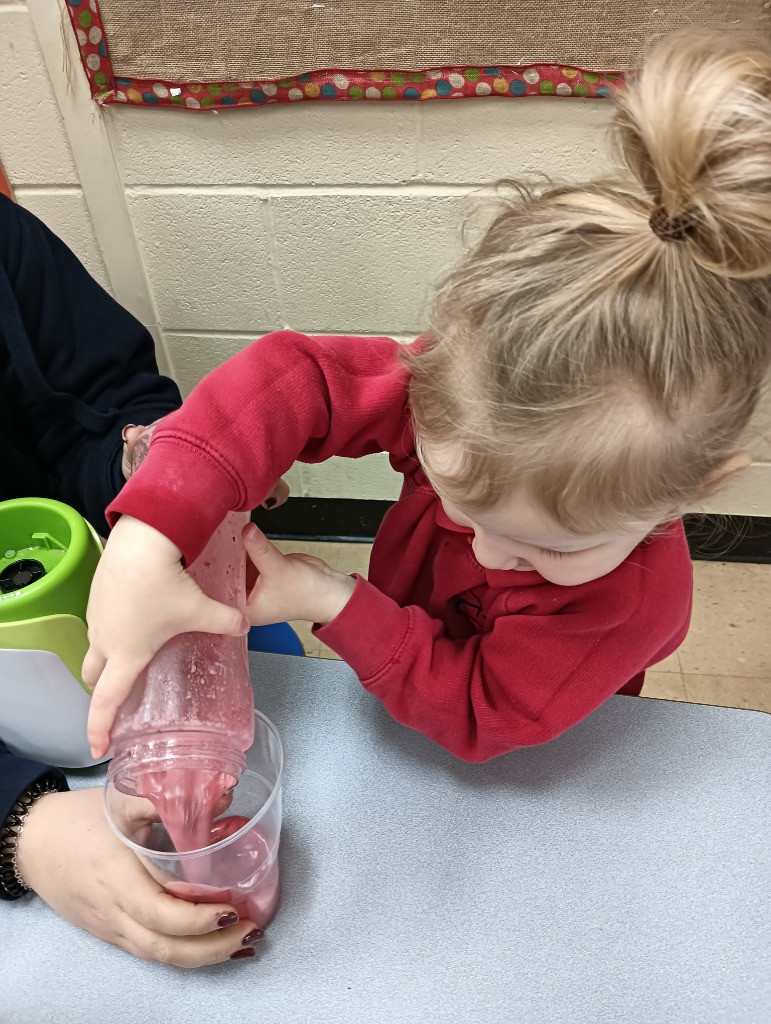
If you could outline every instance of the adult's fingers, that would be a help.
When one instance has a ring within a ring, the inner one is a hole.
[[[123,908],[130,917],[149,931],[168,936],[196,936],[221,931],[226,927],[234,940],[240,941],[241,937],[255,927],[250,921],[239,922],[238,914],[228,902],[214,903],[194,903],[170,894],[159,888],[155,893],[148,888],[128,893],[123,901]],[[241,924],[240,930],[232,927]]]
[[[152,931],[128,918],[122,931],[124,948],[142,959],[156,961],[185,968],[193,968],[225,961],[229,959],[250,958],[254,953],[253,945],[263,937],[263,932],[250,921],[198,935],[177,936],[167,935]]]
[[[284,479],[280,478],[279,480],[266,497],[262,503],[263,507],[267,509],[272,509],[278,507],[286,502],[290,494],[290,490],[288,485]]]
[[[123,427],[122,436],[124,443],[130,454],[132,454],[136,442],[148,427],[141,425],[130,424]]]
[[[127,424],[122,431],[123,444],[122,461],[122,470],[124,478],[128,480],[131,475],[133,468],[133,452],[137,441],[147,428],[141,425]]]

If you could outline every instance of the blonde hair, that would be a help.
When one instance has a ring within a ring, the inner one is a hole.
[[[634,82],[619,94],[612,133],[624,170],[617,180],[535,190],[505,182],[504,204],[478,244],[439,287],[427,342],[406,357],[412,374],[410,394],[418,446],[427,445],[431,479],[440,494],[470,510],[489,508],[518,485],[562,526],[582,535],[668,520],[702,497],[732,454],[756,404],[771,351],[771,58],[711,34],[677,34],[658,43]],[[451,474],[431,467],[430,450],[445,448],[457,466]]]

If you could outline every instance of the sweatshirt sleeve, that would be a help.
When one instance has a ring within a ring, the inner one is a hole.
[[[120,514],[128,514],[158,529],[177,545],[190,565],[229,510],[252,510],[259,505],[275,482],[295,461],[320,462],[334,456],[358,457],[380,451],[398,451],[409,444],[410,427],[406,401],[407,373],[399,361],[397,343],[387,338],[308,337],[291,332],[277,332],[258,340],[207,376],[179,409],[157,428],[147,457],[107,512],[111,526]]]
[[[459,758],[477,763],[519,748],[548,742],[583,719],[637,674],[674,651],[686,634],[690,611],[690,593],[684,576],[682,586],[626,588],[630,598],[609,600],[600,580],[592,595],[578,599],[558,614],[511,614],[498,617],[489,632],[462,639],[449,639],[442,623],[417,606],[402,607],[359,576],[354,593],[342,612],[329,624],[314,629],[314,633],[354,669],[365,688],[378,698],[395,720],[426,735]]]
[[[10,291],[0,303],[0,331],[4,332],[11,359],[8,379],[4,381],[39,463],[55,482],[57,497],[79,510],[100,532],[107,532],[104,511],[124,482],[121,471],[122,429],[127,423],[148,424],[176,409],[181,401],[176,383],[158,373],[153,340],[144,326],[125,310],[92,278],[69,248],[31,213],[0,196],[0,274],[5,273]]]

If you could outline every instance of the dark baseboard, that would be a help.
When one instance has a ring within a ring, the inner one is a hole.
[[[393,503],[388,501],[320,498],[291,498],[282,506],[270,512],[262,508],[255,511],[252,518],[271,538],[305,540],[357,542],[371,542],[385,514]],[[771,563],[771,518],[709,515],[687,515],[684,520],[692,558],[698,560]]]
[[[699,514],[684,516],[686,533],[692,558],[696,560],[741,562],[766,564],[771,563],[771,518],[767,517]]]
[[[354,542],[372,542],[383,518],[394,502],[382,500],[307,498],[290,497],[284,505],[270,511],[260,508],[252,512],[252,518],[265,533],[273,539],[287,539]]]

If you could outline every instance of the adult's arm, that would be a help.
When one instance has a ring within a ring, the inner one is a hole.
[[[153,341],[145,327],[119,305],[88,273],[70,249],[31,213],[0,195],[0,327],[10,359],[3,377],[3,397],[10,397],[39,463],[55,482],[57,497],[78,509],[101,533],[107,530],[103,511],[124,484],[121,470],[122,428],[130,423],[147,424],[173,411],[181,403],[177,384],[158,373]]]
[[[14,806],[22,794],[35,783],[50,779],[60,790],[66,790],[68,786],[64,774],[60,769],[27,759],[12,755],[4,743],[0,739],[0,829],[7,820]],[[0,899],[12,899],[16,898],[7,895],[0,886]]]

